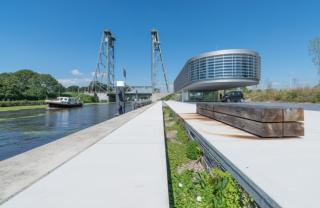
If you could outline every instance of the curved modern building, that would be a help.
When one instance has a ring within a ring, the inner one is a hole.
[[[261,59],[258,53],[250,50],[240,49],[229,49],[227,50],[222,50],[214,51],[198,55],[188,60],[174,82],[174,90],[177,92],[187,90],[218,90],[255,85],[259,83],[260,79]]]

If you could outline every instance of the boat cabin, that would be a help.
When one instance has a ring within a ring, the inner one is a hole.
[[[72,97],[57,97],[57,101],[61,103],[72,104],[76,104],[80,102],[76,99],[77,98]]]

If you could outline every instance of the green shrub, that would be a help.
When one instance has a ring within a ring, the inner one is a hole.
[[[168,115],[172,118],[175,118],[175,115],[173,111],[171,109],[169,113],[171,115]]]
[[[187,158],[189,158],[191,160],[195,160],[199,159],[202,154],[202,150],[201,149],[196,141],[191,141],[187,144],[186,151]]]
[[[88,95],[86,94],[79,94],[78,97],[83,103],[95,103],[100,101],[96,98],[98,97]]]
[[[81,93],[80,94],[73,92],[65,92],[67,93],[63,93],[62,96],[70,97],[74,97],[78,98],[81,102],[86,103],[95,103],[99,102],[99,97],[98,99],[97,95],[92,96],[87,94]]]
[[[241,190],[237,184],[235,180],[228,172],[224,172],[218,168],[214,168],[212,172],[213,195],[213,201],[214,207],[220,208],[228,207],[232,208],[241,207]]]
[[[316,93],[314,100],[314,102],[320,102],[320,92]]]
[[[175,93],[172,93],[166,96],[161,98],[161,100],[166,101],[171,100],[175,100],[175,95],[176,97]]]

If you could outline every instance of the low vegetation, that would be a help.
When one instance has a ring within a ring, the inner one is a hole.
[[[179,118],[175,117],[174,113],[168,108],[164,108],[164,113],[166,137],[167,152],[169,167],[169,176],[170,198],[171,207],[180,208],[206,208],[210,207],[219,208],[226,208],[255,207],[255,206],[251,199],[241,188],[230,174],[217,168],[209,171],[205,169],[202,163],[202,151],[197,142],[189,139],[182,122]]]
[[[315,87],[313,88],[307,88],[285,89],[281,89],[277,90],[277,89],[255,90],[251,90],[245,89],[243,90],[246,100],[260,102],[267,102],[265,101],[272,102],[300,102],[319,103],[320,101],[320,87]]]
[[[78,98],[81,102],[86,103],[95,103],[99,102],[99,98],[96,96],[92,96],[87,94],[81,93],[71,92],[67,92],[61,95],[63,96],[70,97],[74,97]]]
[[[187,143],[186,150],[186,155],[188,159],[192,160],[196,160],[200,158],[201,155],[202,157],[202,151],[197,142],[195,141],[191,141]]]
[[[12,111],[23,110],[27,110],[36,109],[45,108],[48,106],[46,105],[32,105],[28,106],[18,106],[4,107],[0,107],[0,112]]]
[[[44,105],[45,103],[45,101],[43,100],[30,101],[28,100],[22,100],[18,101],[0,101],[0,107],[4,107],[21,106],[29,106]]]
[[[177,94],[173,93],[170,94],[162,98],[160,99],[164,101],[173,100],[178,100]]]

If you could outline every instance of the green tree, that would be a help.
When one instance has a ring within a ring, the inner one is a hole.
[[[20,70],[12,74],[17,78],[17,85],[18,89],[21,94],[18,99],[28,99],[28,95],[25,93],[29,90],[31,83],[30,83],[32,79],[38,75],[37,73],[27,69],[22,69],[24,70]],[[31,99],[35,99],[37,98],[33,98]]]
[[[0,100],[36,100],[43,99],[47,97],[51,98],[56,96],[60,93],[64,92],[65,88],[55,79],[51,75],[47,74],[41,74],[34,72],[30,70],[25,69],[12,73],[4,73],[0,74]]]
[[[73,85],[68,87],[67,86],[66,91],[71,92],[78,92],[80,88],[79,86]]]
[[[3,100],[15,100],[22,96],[20,91],[17,77],[10,73],[2,73],[4,74],[0,74],[0,99]]]
[[[50,75],[48,74],[40,74],[38,77],[40,84],[41,88],[47,93],[48,97],[56,97],[60,94],[58,93],[63,93],[65,90],[65,88],[55,79]]]

